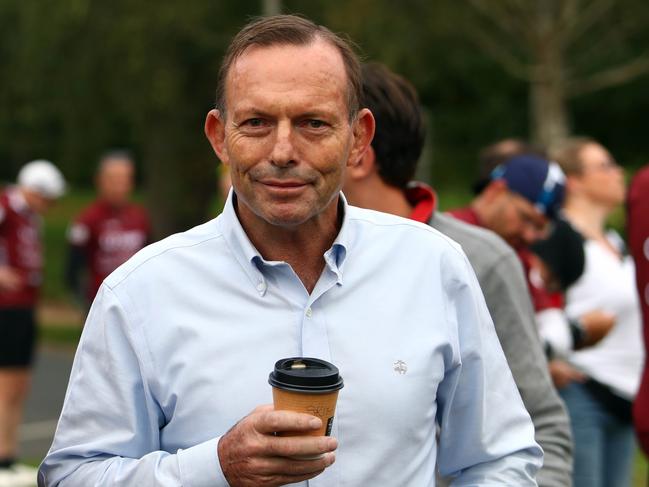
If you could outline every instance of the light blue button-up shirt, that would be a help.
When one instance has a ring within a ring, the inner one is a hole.
[[[311,295],[287,263],[266,261],[249,241],[236,216],[231,195],[222,214],[210,222],[147,247],[107,278],[92,306],[74,362],[67,394],[53,445],[39,472],[39,486],[80,486],[103,485],[211,487],[227,486],[217,455],[217,442],[236,422],[260,404],[273,402],[267,377],[277,359],[293,356],[314,356],[337,364],[346,383],[339,396],[333,432],[339,442],[335,463],[315,479],[296,485],[325,486],[434,486],[436,464],[443,475],[456,475],[455,485],[478,486],[495,485],[530,486],[543,455],[534,438],[534,430],[511,377],[475,277],[459,246],[428,226],[394,216],[347,206],[343,198],[344,220],[334,245],[325,253],[325,267]],[[441,430],[436,440],[436,422]]]

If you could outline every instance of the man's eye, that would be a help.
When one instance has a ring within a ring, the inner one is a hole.
[[[245,125],[252,127],[262,127],[263,125],[263,120],[259,118],[253,118],[245,121],[244,124]]]
[[[309,128],[313,129],[317,129],[321,128],[325,126],[325,122],[321,120],[314,119],[310,119],[305,121],[305,125]]]

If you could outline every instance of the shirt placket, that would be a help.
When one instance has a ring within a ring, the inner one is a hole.
[[[339,273],[329,260],[324,272],[309,297],[302,316],[302,348],[304,356],[319,358],[331,362],[331,350],[328,335],[324,309],[320,298],[340,282]],[[307,482],[308,487],[328,487],[340,485],[340,473],[335,463],[321,474]],[[338,422],[334,420],[331,434],[334,438],[338,436]]]
[[[302,356],[322,359],[331,362],[331,353],[324,308],[321,304],[321,297],[341,282],[341,275],[332,258],[327,255],[325,259],[327,264],[313,291],[309,295],[290,266],[285,262],[269,264],[265,272],[271,272],[276,274],[282,284],[282,291],[289,296],[291,301],[299,304],[302,309],[299,326],[301,339],[300,343]],[[340,485],[340,473],[335,463],[320,475],[302,484],[311,487],[329,487]],[[260,271],[257,281],[256,288],[258,293],[263,297],[266,293],[268,284]],[[334,421],[331,434],[334,438],[338,436],[338,429],[336,421]]]

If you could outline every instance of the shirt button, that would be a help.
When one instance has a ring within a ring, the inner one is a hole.
[[[266,289],[266,285],[264,281],[258,283],[257,287],[256,287],[259,292],[264,292]]]
[[[311,307],[309,307],[307,308],[305,313],[308,318],[310,318],[311,317],[313,313]]]

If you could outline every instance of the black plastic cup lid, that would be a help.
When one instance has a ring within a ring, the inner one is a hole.
[[[301,357],[294,357],[282,359],[276,362],[274,371],[269,374],[269,381],[270,385],[279,389],[298,392],[317,394],[329,393],[341,389],[344,385],[342,377],[340,377],[338,368],[332,364],[323,360],[313,358]]]

